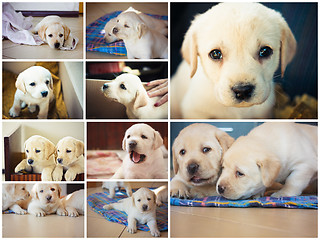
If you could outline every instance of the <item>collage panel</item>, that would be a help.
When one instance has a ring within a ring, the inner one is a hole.
[[[87,182],[87,238],[103,237],[108,238],[117,238],[121,237],[128,238],[148,238],[155,237],[168,238],[168,185],[167,181],[128,181],[124,180],[118,181],[108,181],[100,182]]]
[[[86,62],[86,99],[87,111],[86,115],[87,119],[168,119],[168,62],[158,62],[154,61],[150,62],[128,62],[113,62]]]
[[[42,61],[32,62],[11,62],[3,62],[3,75],[2,84],[3,88],[2,103],[2,109],[3,119],[83,119],[83,67],[83,62],[46,62]]]
[[[32,121],[17,122],[7,121],[2,124],[3,144],[3,152],[4,158],[3,162],[4,176],[4,181],[84,181],[85,177],[84,170],[84,123],[80,122],[30,122]]]
[[[128,122],[87,122],[87,179],[157,179],[168,180],[168,122],[148,122],[144,123]]]
[[[2,238],[84,238],[85,213],[85,195],[84,184],[62,183],[39,183],[2,183]]]
[[[170,202],[170,209],[171,237],[194,238],[202,237],[211,238],[227,237],[231,238],[244,237],[297,237],[316,236],[318,227],[317,222],[317,206],[318,126],[317,122],[231,122],[171,122],[170,126],[171,132],[172,159],[171,163]],[[289,218],[291,223],[283,225]]]
[[[19,2],[2,2],[3,37],[2,46],[2,59],[83,59],[83,48],[84,44],[83,39],[83,3],[75,2],[28,2],[23,1]]]

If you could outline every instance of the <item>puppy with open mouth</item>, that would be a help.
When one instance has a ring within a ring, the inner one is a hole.
[[[122,148],[127,152],[126,156],[123,160],[122,166],[115,173],[112,178],[115,179],[142,179],[165,179],[168,177],[167,170],[167,163],[164,158],[164,154],[161,148],[163,144],[163,140],[159,132],[154,130],[153,128],[146,124],[141,123],[131,126],[126,132],[122,144]]]

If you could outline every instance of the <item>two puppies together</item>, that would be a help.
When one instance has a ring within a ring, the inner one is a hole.
[[[264,195],[266,188],[276,182],[285,184],[280,190],[272,194],[273,197],[290,196],[300,195],[305,188],[317,180],[317,127],[303,124],[289,123],[265,123],[253,129],[247,136],[240,137],[235,141],[225,133],[210,124],[193,124],[183,129],[175,140],[173,146],[173,162],[175,175],[171,182],[171,196],[176,196],[182,198],[189,198],[221,195],[230,199],[245,199],[251,197],[259,197]]]
[[[67,170],[64,176],[67,181],[73,181],[76,177],[76,175],[84,172],[84,146],[83,142],[72,137],[64,137],[58,142],[56,146],[49,140],[41,136],[35,135],[26,140],[25,147],[26,159],[22,160],[15,168],[16,173],[23,171],[38,173],[41,173],[41,177],[42,181],[61,181],[63,176],[63,170]]]

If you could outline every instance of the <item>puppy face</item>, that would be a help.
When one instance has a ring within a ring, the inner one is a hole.
[[[25,145],[25,150],[27,161],[27,163],[31,166],[36,166],[42,163],[43,162],[48,161],[48,158],[52,155],[53,155],[55,151],[55,147],[53,143],[47,139],[41,136],[35,135],[26,140]]]
[[[70,34],[70,30],[67,26],[60,22],[51,22],[45,25],[44,25],[39,29],[38,33],[42,40],[46,41],[51,48],[58,49],[62,47],[63,47],[65,39],[66,40],[68,40]]]
[[[131,74],[122,74],[110,83],[105,83],[102,88],[102,90],[106,97],[110,98],[110,99],[125,105],[126,106],[131,104],[134,109],[145,106],[147,104],[146,91],[143,86],[139,77],[135,75]]]
[[[122,145],[123,150],[127,151],[130,157],[130,159],[133,163],[137,164],[148,160],[148,156],[152,154],[153,151],[157,149],[163,144],[163,140],[159,132],[155,131],[153,128],[146,124],[135,124],[129,128],[126,132],[123,140]]]
[[[78,160],[78,158],[84,154],[84,146],[83,142],[76,139],[72,137],[65,137],[58,142],[56,147],[57,153],[57,163],[64,166],[67,166]]]
[[[264,191],[265,188],[270,186],[274,181],[279,173],[280,167],[279,161],[272,154],[256,144],[255,140],[250,140],[245,137],[239,137],[236,141],[226,153],[223,159],[223,169],[220,177],[217,183],[217,192],[228,199],[245,199]]]
[[[272,77],[278,66],[281,54],[281,69],[283,74],[287,64],[291,61],[295,53],[296,45],[295,39],[287,24],[280,14],[258,3],[223,3],[215,6],[205,13],[196,17],[188,31],[185,37],[182,48],[183,57],[190,64],[191,70],[191,77],[196,73],[198,60],[200,60],[206,75],[210,82],[207,88],[210,89],[220,103],[226,106],[237,107],[248,107],[263,103],[268,97],[273,90]]]
[[[114,19],[110,19],[106,24],[104,28],[105,34],[105,38],[107,43],[111,43],[116,41],[120,39],[118,37],[114,35],[113,30],[113,29],[115,26],[117,22],[116,23],[116,18],[112,18]]]
[[[221,168],[221,162],[223,154],[230,146],[234,140],[229,135],[213,126],[208,124],[192,124],[182,130],[175,140],[172,148],[173,160],[173,165],[175,174],[179,174],[185,181],[191,185],[198,186],[204,185],[210,183],[214,183],[217,181]]]
[[[156,196],[155,196],[154,192],[147,188],[140,188],[134,193],[133,193],[132,197],[134,205],[137,208],[143,213],[148,212],[155,210],[156,204],[155,205],[156,200]]]
[[[27,199],[30,195],[28,191],[26,189],[26,185],[24,184],[7,184],[3,186],[5,190],[10,196],[13,201],[17,201]]]
[[[47,98],[49,95],[49,91],[52,91],[53,87],[53,82],[52,77],[50,71],[40,66],[33,66],[20,73],[17,78],[15,86],[24,93],[28,93],[34,98],[38,99]]]
[[[31,193],[32,198],[36,200],[39,200],[42,205],[48,205],[55,204],[60,201],[61,187],[57,184],[38,184],[38,183],[33,186]]]
[[[131,12],[124,12],[122,13],[117,17],[116,24],[113,29],[113,34],[119,38],[124,40],[139,39],[141,38],[147,29],[147,27],[140,17],[139,17],[137,13],[133,12],[129,11]]]

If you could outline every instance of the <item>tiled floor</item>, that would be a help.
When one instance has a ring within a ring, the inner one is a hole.
[[[39,46],[20,45],[14,43],[9,40],[2,40],[3,46],[3,59],[83,59],[83,49],[84,45],[83,40],[83,18],[82,14],[79,18],[62,17],[63,22],[70,28],[73,35],[79,37],[79,42],[75,50],[70,51],[66,51],[58,50],[50,48],[47,44],[43,44]],[[41,21],[43,17],[34,17],[33,21],[34,25]]]
[[[138,231],[137,233],[133,234],[128,233],[126,226],[117,223],[113,223],[106,220],[103,217],[91,210],[87,204],[87,237],[90,238],[104,237],[105,238],[152,238],[150,232]],[[149,187],[158,187],[164,184],[159,182],[147,183],[140,182],[131,183],[132,188]],[[87,192],[87,196],[94,193],[98,192],[102,192],[101,186],[97,187],[92,187],[88,186]],[[168,238],[168,231],[164,232],[161,232],[161,238]]]
[[[168,15],[168,3],[119,3],[113,2],[111,3],[86,3],[86,26],[94,21],[99,18],[109,13],[116,11],[123,11],[127,9],[131,6],[136,9],[142,12],[151,14],[164,15]],[[126,59],[126,57],[120,57],[103,53],[95,52],[87,52],[86,55],[88,59],[114,59],[112,58],[121,59]]]

